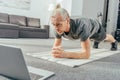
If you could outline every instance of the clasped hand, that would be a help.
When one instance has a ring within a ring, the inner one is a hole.
[[[58,58],[65,58],[65,52],[60,46],[58,47],[54,47],[52,48],[52,52],[51,53],[53,57]]]

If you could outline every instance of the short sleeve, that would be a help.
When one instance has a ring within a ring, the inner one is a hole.
[[[61,35],[60,35],[55,31],[54,31],[55,35],[55,38],[59,39],[63,36]]]
[[[84,24],[82,28],[82,29],[81,33],[79,37],[80,37],[81,41],[83,41],[87,40],[90,34],[88,26]]]

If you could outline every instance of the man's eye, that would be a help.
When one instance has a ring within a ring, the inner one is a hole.
[[[57,25],[53,24],[51,25],[55,26]]]
[[[55,26],[55,24],[52,25]]]
[[[63,25],[61,24],[56,25],[60,27]]]

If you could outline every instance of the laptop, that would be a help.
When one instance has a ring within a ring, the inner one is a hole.
[[[26,66],[26,65],[22,52],[20,48],[16,48],[11,46],[0,45],[0,76],[3,76],[10,79],[11,80],[11,79],[14,80],[43,80],[53,75],[54,75],[54,73],[46,70],[35,68],[30,66]],[[34,79],[32,79],[33,77],[34,75]],[[36,78],[38,79],[35,79]]]

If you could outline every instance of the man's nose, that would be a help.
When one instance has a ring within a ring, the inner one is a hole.
[[[55,29],[58,31],[59,31],[59,29]]]
[[[56,27],[54,28],[57,30],[60,28]]]
[[[57,29],[54,30],[59,31],[58,27]]]

